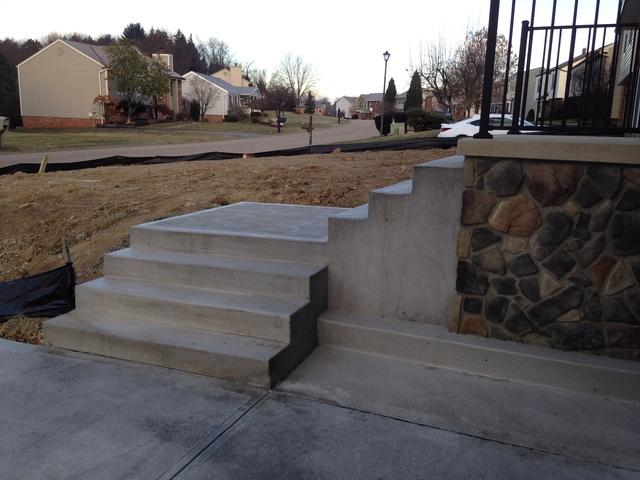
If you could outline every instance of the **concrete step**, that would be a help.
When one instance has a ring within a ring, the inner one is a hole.
[[[640,471],[640,445],[637,440],[640,430],[640,397],[633,402],[561,389],[488,378],[443,368],[435,368],[422,363],[325,345],[320,345],[277,389],[322,400],[332,404],[478,437],[589,462],[597,462]],[[508,475],[490,478],[515,478]],[[455,476],[439,478],[462,478]]]
[[[279,377],[278,372],[270,367],[270,363],[287,346],[281,343],[208,331],[135,321],[124,322],[110,318],[111,311],[86,309],[48,320],[44,325],[46,343],[56,347],[178,369],[242,383],[266,387],[272,386]]]
[[[557,388],[633,401],[640,399],[640,364],[625,361],[573,352],[567,352],[468,335],[455,334],[439,326],[366,315],[361,315],[329,310],[318,319],[318,339],[320,344],[391,357],[498,379]]]
[[[127,321],[131,319],[184,328],[196,328],[230,334],[247,336],[289,343],[297,322],[307,322],[311,316],[307,300],[302,300],[253,294],[199,289],[168,284],[164,284],[117,278],[102,278],[80,285],[76,290],[77,303],[80,309],[93,308],[109,310],[112,318],[118,318]]]
[[[240,257],[235,257],[207,254],[194,254],[165,250],[137,248],[129,248],[105,255],[104,274],[109,277],[119,277],[216,290],[231,291],[288,297],[308,300],[312,298],[318,309],[326,310],[326,267],[308,264]]]
[[[165,249],[190,253],[209,253],[232,256],[252,257],[317,264],[327,264],[327,250],[328,218],[341,213],[347,209],[338,208],[264,204],[245,202],[149,223],[133,227],[130,233],[132,247],[139,248]]]
[[[402,182],[378,189],[369,192],[369,217],[374,221],[388,221],[390,217],[399,215],[395,210],[402,208],[411,200],[412,187],[412,180],[407,180]]]

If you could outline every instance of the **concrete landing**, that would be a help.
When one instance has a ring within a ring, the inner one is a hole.
[[[548,451],[517,446],[512,441],[501,442],[451,429],[338,406],[326,401],[291,394],[241,386],[201,376],[150,366],[21,344],[0,340],[0,476],[3,480],[118,479],[249,479],[253,480],[292,479],[300,480],[383,479],[504,479],[537,480],[542,478],[591,480],[640,478],[640,472]],[[539,406],[558,413],[556,422],[568,430],[578,430],[587,420],[575,424],[579,411],[595,425],[611,420],[610,433],[631,431],[633,423],[623,428],[605,403],[597,413],[584,408],[582,396],[572,399],[576,413],[569,418],[549,404]],[[513,410],[529,408],[536,398],[511,397],[508,389],[498,406],[493,407],[498,417],[508,403]],[[428,401],[429,396],[439,398],[437,385],[430,390],[416,385],[416,403]],[[494,427],[511,432],[513,416],[505,415],[503,421],[493,421]],[[637,430],[635,437],[619,436],[624,448],[639,444]],[[478,405],[470,393],[458,392],[470,408]]]
[[[242,202],[236,204],[215,208],[144,224],[143,227],[151,229],[176,230],[195,233],[205,233],[221,235],[249,236],[259,238],[323,242],[327,242],[328,218],[341,213],[348,209],[337,208],[294,205]]]

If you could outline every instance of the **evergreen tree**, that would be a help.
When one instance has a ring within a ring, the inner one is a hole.
[[[404,112],[419,112],[423,111],[422,88],[421,83],[421,79],[418,71],[415,71],[412,76],[409,88],[407,92],[407,96],[406,101],[404,107]]]
[[[391,113],[394,111],[395,102],[397,93],[394,80],[392,77],[390,80],[384,96],[383,112],[384,114]]]
[[[316,113],[315,112],[315,105],[316,107],[315,98],[310,90],[307,94],[307,98],[305,102],[305,113],[310,114]]]
[[[17,81],[17,71],[6,59],[1,53],[0,56],[0,114],[9,118],[11,127],[15,127],[22,124],[21,120]]]
[[[122,38],[130,41],[140,47],[142,46],[142,44],[146,37],[146,33],[144,29],[140,23],[129,23],[124,29],[122,34]]]

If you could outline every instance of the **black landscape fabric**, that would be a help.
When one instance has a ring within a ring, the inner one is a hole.
[[[28,277],[0,283],[0,323],[19,315],[29,317],[52,317],[66,313],[75,308],[75,273],[71,262],[63,266],[49,271]]]
[[[316,145],[257,153],[251,155],[257,157],[288,156],[310,154],[322,154],[331,153],[339,149],[343,152],[357,152],[383,150],[397,150],[447,148],[455,147],[458,139],[418,138],[412,139],[404,139],[343,144]],[[147,165],[189,161],[218,160],[237,159],[242,158],[241,154],[218,152],[208,152],[199,154],[175,156],[158,156],[140,157],[114,156],[98,159],[75,162],[64,162],[48,163],[47,172],[76,170],[108,166]],[[12,174],[17,172],[28,173],[37,173],[40,167],[39,163],[22,163],[6,166],[0,168],[0,175]]]

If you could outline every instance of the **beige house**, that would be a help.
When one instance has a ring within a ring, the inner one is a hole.
[[[117,87],[114,79],[109,77],[109,59],[106,47],[59,39],[17,65],[20,99],[20,105],[23,123],[26,128],[48,128],[89,127],[105,122],[101,104],[94,103],[94,99],[99,96],[110,96],[117,99]],[[170,93],[163,99],[165,104],[175,112],[179,111],[181,100],[181,85],[183,78],[172,70],[172,56],[164,54],[156,57],[167,65],[171,71]]]
[[[230,67],[226,67],[211,74],[212,77],[220,78],[221,79],[235,87],[251,87],[253,86],[249,80],[249,79],[244,76],[240,65],[236,64]]]

